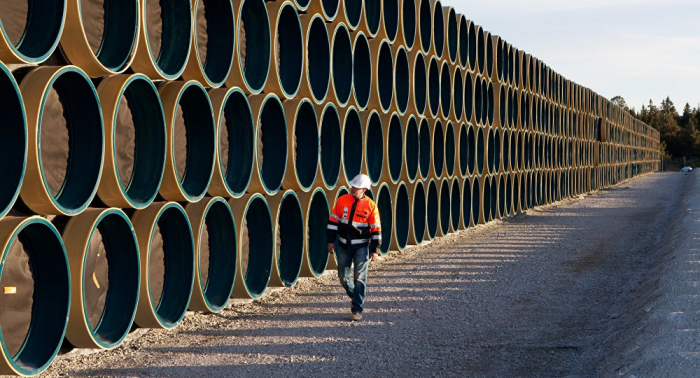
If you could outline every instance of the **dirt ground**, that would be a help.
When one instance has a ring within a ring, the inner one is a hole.
[[[250,304],[234,307],[218,315],[190,314],[175,331],[153,330],[113,351],[74,357],[59,357],[45,376],[176,377],[356,376],[378,377],[433,376],[577,377],[608,376],[697,376],[700,352],[699,302],[700,292],[700,174],[665,173],[646,175],[612,189],[556,204],[447,237],[433,243],[394,254],[371,266],[367,306],[363,322],[348,322],[349,304],[334,274],[302,282],[294,288],[276,292]]]

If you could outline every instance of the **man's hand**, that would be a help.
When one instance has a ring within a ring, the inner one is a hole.
[[[327,246],[328,253],[332,255],[333,253],[334,255],[334,250],[335,244],[333,243],[328,243]]]
[[[375,252],[372,252],[370,255],[371,262],[373,262],[377,260],[379,256],[379,252],[378,254],[375,250]]]

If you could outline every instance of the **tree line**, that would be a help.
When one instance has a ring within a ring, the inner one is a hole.
[[[656,105],[651,99],[647,106],[642,106],[641,110],[637,111],[633,108],[629,108],[622,97],[618,96],[611,99],[614,103],[626,109],[637,118],[659,131],[661,142],[661,153],[664,158],[675,159],[683,159],[700,161],[700,108],[691,107],[687,102],[680,113],[669,97],[661,101],[660,105]]]

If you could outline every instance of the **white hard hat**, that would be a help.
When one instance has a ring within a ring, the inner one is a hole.
[[[365,189],[369,190],[370,189],[372,184],[370,179],[367,175],[363,174],[359,174],[353,178],[350,182],[350,186],[356,188],[361,189]]]

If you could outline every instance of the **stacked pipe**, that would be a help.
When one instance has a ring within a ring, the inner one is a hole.
[[[512,45],[437,0],[171,0],[23,0],[0,7],[0,93],[4,104],[3,169],[0,199],[0,374],[37,375],[48,367],[64,343],[73,347],[111,349],[121,344],[131,327],[175,328],[188,311],[220,312],[232,298],[260,298],[270,286],[293,287],[300,277],[317,277],[336,265],[326,252],[325,227],[331,207],[357,173],[368,174],[375,187],[367,194],[376,201],[382,217],[382,255],[563,199],[611,186],[659,168],[659,134],[600,95],[561,76],[542,61]]]

